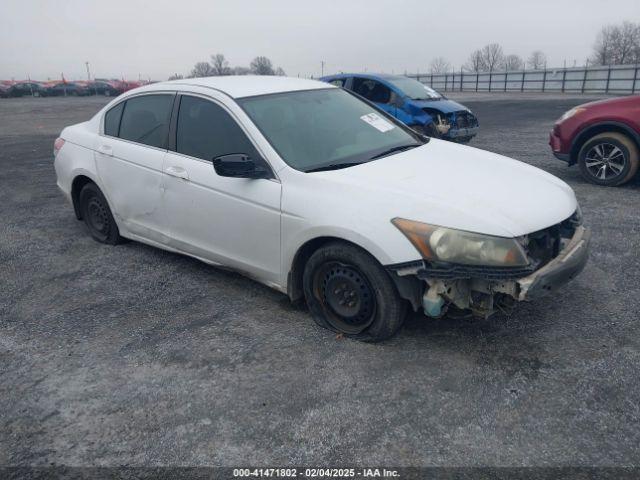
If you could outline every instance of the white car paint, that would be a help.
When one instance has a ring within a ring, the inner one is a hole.
[[[543,171],[520,162],[488,152],[447,142],[432,140],[421,147],[350,168],[305,174],[288,166],[235,101],[241,97],[289,91],[337,88],[322,82],[280,77],[233,76],[165,82],[134,89],[115,99],[87,122],[65,128],[60,136],[67,141],[54,160],[59,186],[70,200],[73,179],[82,174],[93,180],[106,196],[122,236],[196,257],[209,263],[232,267],[280,291],[287,292],[288,274],[297,251],[308,241],[320,237],[337,237],[353,242],[368,251],[383,265],[419,260],[421,256],[409,241],[391,222],[391,218],[399,217],[467,231],[513,238],[551,226],[569,217],[577,208],[576,196],[568,185]],[[103,118],[106,111],[121,100],[150,92],[186,92],[204,97],[220,104],[233,116],[275,172],[276,178],[255,180],[219,177],[208,162],[160,149],[143,146],[103,135]]]

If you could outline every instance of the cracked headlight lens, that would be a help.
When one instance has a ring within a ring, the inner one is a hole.
[[[422,223],[401,218],[394,218],[392,222],[409,240],[426,260],[446,262],[468,265],[489,266],[525,266],[529,263],[525,251],[519,242],[515,239],[480,234]]]

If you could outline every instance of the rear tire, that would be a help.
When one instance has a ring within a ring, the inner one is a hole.
[[[368,253],[355,246],[340,242],[332,242],[320,248],[309,259],[303,272],[303,288],[306,301],[314,321],[320,326],[358,340],[372,342],[382,341],[394,335],[402,325],[407,313],[407,304],[399,295],[389,275],[379,263]]]
[[[580,150],[578,157],[578,165],[583,178],[592,183],[604,186],[620,186],[633,178],[637,172],[640,162],[638,148],[630,138],[623,134],[615,132],[606,132],[594,136],[585,143]]]
[[[88,183],[82,189],[79,196],[80,210],[82,218],[87,226],[92,237],[97,241],[105,244],[116,245],[122,241],[117,225],[110,210],[108,203],[106,199],[98,187],[93,183]]]

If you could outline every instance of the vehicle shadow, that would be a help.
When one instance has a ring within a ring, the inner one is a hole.
[[[395,342],[396,346],[400,344],[413,345],[418,349],[434,352],[441,357],[461,361],[470,362],[488,371],[497,372],[506,379],[536,380],[544,370],[553,368],[549,358],[547,342],[538,341],[541,336],[546,336],[551,325],[542,321],[530,322],[526,317],[526,313],[510,315],[499,313],[487,319],[475,319],[471,318],[457,319],[445,317],[441,319],[428,318],[419,311],[409,315]],[[518,394],[515,387],[510,393]]]

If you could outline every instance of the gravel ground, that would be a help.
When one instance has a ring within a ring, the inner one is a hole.
[[[395,338],[383,344],[371,345],[339,338],[315,326],[305,310],[292,307],[285,296],[238,275],[133,242],[112,248],[92,241],[56,188],[51,152],[53,140],[63,126],[89,118],[106,100],[98,98],[0,99],[0,465],[270,465],[520,466],[597,465],[636,465],[640,463],[639,387],[640,345],[640,234],[640,180],[621,188],[603,188],[584,183],[577,171],[554,159],[546,143],[551,124],[565,110],[590,98],[572,96],[458,95],[480,118],[481,132],[471,145],[504,154],[544,169],[568,182],[576,190],[587,223],[593,228],[592,259],[583,273],[555,297],[521,305],[511,317],[499,315],[485,321],[436,321],[414,314]]]

